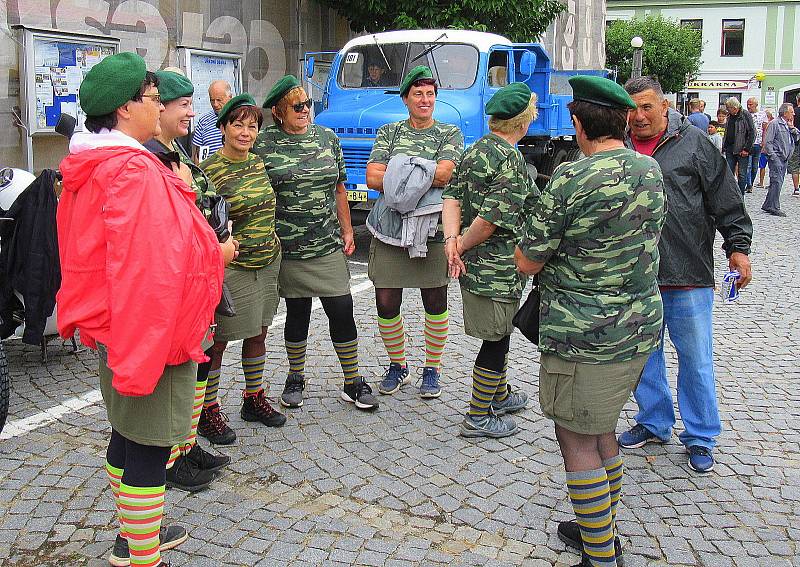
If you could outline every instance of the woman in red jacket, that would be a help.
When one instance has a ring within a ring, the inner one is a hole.
[[[134,53],[120,53],[105,59],[86,75],[79,92],[81,106],[86,114],[86,133],[77,134],[70,143],[70,154],[61,164],[64,188],[57,214],[62,283],[58,296],[60,333],[66,339],[78,329],[82,343],[98,350],[101,389],[112,429],[106,466],[118,513],[121,528],[109,560],[112,565],[163,566],[159,552],[176,546],[188,538],[185,528],[174,526],[161,528],[165,483],[165,467],[171,446],[185,439],[190,429],[197,363],[206,361],[202,344],[210,339],[214,310],[220,298],[224,264],[236,255],[232,240],[219,247],[214,233],[194,203],[196,197],[185,181],[141,145],[159,133],[160,101],[157,76],[147,71],[143,59]]]

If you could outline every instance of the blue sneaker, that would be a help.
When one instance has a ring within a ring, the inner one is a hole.
[[[422,373],[422,383],[419,389],[419,395],[423,398],[438,398],[441,394],[441,388],[439,384],[440,374],[436,368],[430,367],[424,367]]]
[[[698,445],[693,445],[687,448],[689,455],[689,459],[688,464],[690,469],[701,474],[713,471],[714,467],[714,459],[712,454],[712,450],[706,447]]]
[[[409,372],[408,368],[400,365],[399,363],[390,363],[389,367],[384,375],[383,379],[378,386],[378,390],[381,394],[390,395],[398,391],[407,380]]]
[[[618,443],[621,447],[630,449],[639,448],[650,442],[657,443],[664,443],[665,441],[661,439],[651,432],[645,427],[639,424],[627,431],[621,434],[618,439]]]

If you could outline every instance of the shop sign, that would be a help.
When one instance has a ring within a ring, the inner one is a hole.
[[[744,79],[742,80],[705,80],[691,81],[687,83],[687,89],[690,90],[696,89],[701,90],[748,90],[749,80]]]

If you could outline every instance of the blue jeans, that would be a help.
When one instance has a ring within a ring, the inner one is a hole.
[[[749,180],[748,187],[751,189],[757,176],[759,170],[761,151],[761,144],[754,144],[750,152],[749,175]]]
[[[722,431],[716,395],[712,337],[712,310],[714,295],[714,288],[697,288],[690,290],[661,290],[664,309],[664,324],[678,355],[677,393],[678,405],[685,430],[678,437],[685,446],[699,445],[712,449],[716,443],[715,439]],[[649,357],[634,396],[640,408],[635,420],[663,440],[669,440],[676,420],[670,388],[668,383],[664,347],[664,329],[658,350]]]
[[[731,171],[736,175],[736,166],[739,165],[738,186],[743,196],[749,183],[750,175],[749,169],[750,165],[750,156],[743,157],[737,154],[732,154],[726,150],[725,155],[726,160]]]

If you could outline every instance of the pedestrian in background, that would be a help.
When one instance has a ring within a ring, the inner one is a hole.
[[[717,121],[719,125],[717,131],[724,137],[728,120],[729,114],[726,108],[724,106],[717,109]]]
[[[689,101],[689,109],[690,111],[687,117],[690,123],[705,132],[707,131],[710,121],[705,114],[701,112],[701,101],[697,97]]]
[[[466,334],[483,340],[472,370],[472,394],[468,412],[460,428],[461,436],[501,438],[516,433],[519,429],[512,419],[499,417],[525,409],[529,397],[524,392],[514,391],[507,382],[508,355],[513,327],[512,321],[527,279],[517,272],[514,262],[514,248],[521,236],[524,217],[538,193],[516,144],[526,135],[531,122],[537,118],[536,97],[525,83],[513,83],[498,90],[486,105],[490,131],[465,152],[444,194],[443,221],[450,277],[459,277],[462,297],[464,329]]]
[[[789,158],[786,169],[791,175],[793,186],[793,195],[795,196],[800,195],[800,144],[796,144],[794,150]],[[795,109],[795,117],[798,111],[800,107],[800,94],[797,95]]]
[[[748,112],[743,110],[740,101],[734,97],[729,97],[725,104],[729,114],[723,139],[723,152],[731,170],[737,178],[739,189],[743,196],[749,183],[749,173],[750,155],[756,136],[753,118]]]
[[[762,126],[762,152],[759,161],[759,182],[755,184],[755,187],[764,188],[764,179],[767,166],[767,157],[763,150],[763,144],[765,137],[767,128],[769,124],[774,118],[774,111],[770,108],[765,108],[766,120]]]
[[[762,148],[763,135],[768,118],[765,110],[758,110],[758,100],[754,97],[750,97],[747,101],[747,110],[753,119],[755,134],[755,140],[750,152],[750,156],[748,184],[745,192],[752,193],[754,183],[759,167]]]
[[[629,132],[626,143],[640,153],[652,156],[659,164],[664,180],[668,207],[666,220],[659,243],[658,281],[664,308],[664,325],[677,352],[678,362],[677,391],[678,405],[685,430],[678,436],[689,452],[689,467],[696,472],[709,473],[714,467],[713,449],[721,429],[715,381],[712,324],[715,279],[714,272],[714,243],[716,230],[721,234],[729,270],[737,270],[741,276],[736,285],[741,290],[751,281],[749,254],[752,235],[752,225],[734,178],[724,159],[706,137],[677,113],[669,110],[660,84],[649,76],[627,81],[625,88],[638,106],[629,116]],[[648,359],[640,382],[634,393],[639,409],[634,427],[619,436],[619,444],[625,448],[638,448],[649,442],[665,442],[670,439],[675,420],[672,396],[668,380],[662,329],[659,346]]]
[[[359,373],[358,334],[353,311],[353,299],[349,288],[350,274],[346,259],[356,250],[345,185],[346,173],[343,153],[338,139],[332,130],[311,123],[310,108],[313,103],[295,76],[287,74],[275,84],[265,99],[263,107],[271,110],[274,122],[260,133],[252,150],[263,162],[276,196],[276,232],[281,241],[282,257],[279,278],[279,293],[287,305],[284,337],[289,369],[280,403],[285,407],[295,408],[303,406],[303,394],[306,384],[305,370],[307,343],[313,298],[318,297],[328,318],[329,334],[344,376],[342,398],[363,410],[376,409],[379,404],[370,387]]]
[[[710,121],[708,128],[708,135],[709,139],[719,151],[722,156],[722,137],[717,130],[719,125],[717,121]]]
[[[202,116],[197,120],[192,137],[192,153],[193,161],[198,164],[220,149],[223,144],[221,131],[216,125],[219,112],[223,107],[233,96],[230,84],[223,80],[214,80],[209,86],[208,93],[212,110]]]
[[[788,160],[793,154],[800,141],[800,132],[794,125],[795,111],[791,103],[783,103],[778,110],[779,116],[769,124],[765,134],[763,151],[767,157],[769,167],[770,179],[769,188],[764,202],[761,208],[766,212],[775,216],[784,217],[788,215],[780,209],[780,194],[785,178]]]
[[[615,565],[622,562],[622,550],[617,537],[616,517],[623,481],[623,463],[614,433],[622,409],[638,381],[649,354],[657,348],[662,324],[662,305],[656,281],[659,257],[658,241],[666,210],[661,171],[654,160],[624,147],[627,114],[635,105],[623,88],[608,79],[591,76],[570,77],[574,100],[568,105],[575,128],[577,142],[585,158],[558,167],[531,211],[516,255],[518,268],[525,274],[539,273],[541,295],[539,397],[543,414],[552,419],[565,467],[567,489],[577,521],[562,522],[557,529],[560,539],[582,551],[582,560],[576,567]],[[705,135],[689,125],[700,137]]]

